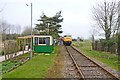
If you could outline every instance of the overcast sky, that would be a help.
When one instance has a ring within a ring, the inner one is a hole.
[[[26,3],[30,5],[31,1],[33,4],[33,27],[35,27],[34,23],[35,24],[37,23],[37,19],[39,19],[41,14],[42,14],[43,11],[47,16],[54,16],[57,12],[61,10],[62,12],[62,16],[64,19],[64,21],[60,24],[62,24],[62,28],[63,32],[62,35],[66,34],[70,34],[75,38],[79,36],[80,37],[84,38],[89,38],[90,34],[91,26],[92,26],[91,21],[92,7],[97,3],[104,1],[102,0],[0,0],[0,8],[3,9],[1,13],[0,12],[0,17],[1,19],[6,21],[10,24],[17,24],[21,25],[22,29],[21,32],[25,26],[30,25],[30,6],[28,6],[27,8]]]

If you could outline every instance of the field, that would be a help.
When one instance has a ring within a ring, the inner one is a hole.
[[[48,73],[48,70],[51,69],[54,63],[55,58],[58,52],[59,47],[57,47],[59,46],[55,47],[55,49],[54,53],[52,53],[49,55],[41,54],[43,55],[38,55],[32,58],[34,59],[30,60],[23,65],[12,71],[8,73],[3,74],[3,78],[45,78],[47,73]]]
[[[89,41],[85,41],[83,42],[73,42],[73,46],[74,46],[80,49],[80,51],[84,53],[86,55],[92,58],[93,58],[98,61],[102,62],[106,64],[114,69],[118,70],[119,71],[120,71],[118,67],[119,66],[118,63],[119,63],[118,60],[119,62],[118,57],[117,55],[106,52],[103,52],[92,50],[91,42]]]

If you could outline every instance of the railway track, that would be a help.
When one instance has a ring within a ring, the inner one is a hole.
[[[69,54],[69,55],[71,58],[75,66],[80,77],[81,78],[83,79],[81,80],[85,80],[94,79],[95,80],[95,79],[99,80],[98,79],[102,80],[100,79],[105,80],[120,80],[118,78],[109,72],[99,65],[84,55],[77,50],[71,46],[65,46],[66,49]]]
[[[78,73],[78,71],[74,65],[75,65],[72,60],[65,48],[64,46],[61,46],[60,52],[63,56],[64,57],[64,61],[63,62],[64,66],[61,72],[61,73],[64,79],[65,78],[66,79],[67,77],[68,80],[71,79],[79,79],[80,77]]]

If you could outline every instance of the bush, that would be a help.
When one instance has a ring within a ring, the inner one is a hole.
[[[0,55],[4,55],[4,51],[2,51],[1,50]]]
[[[104,51],[114,53],[116,53],[117,46],[116,43],[116,39],[114,38],[109,39],[111,40],[100,39],[99,41],[95,41],[94,46],[95,46],[95,50]]]
[[[5,41],[4,44],[4,48],[3,49],[5,54],[9,54],[14,53],[18,51],[18,46],[17,41],[13,40],[7,40],[9,41]]]

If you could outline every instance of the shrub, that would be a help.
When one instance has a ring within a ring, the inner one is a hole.
[[[3,52],[4,50],[5,59],[8,59],[13,58],[13,53],[16,53],[18,50],[18,45],[16,40],[6,40],[8,41],[4,41],[4,45]]]
[[[4,55],[4,52],[3,49],[0,53],[0,55]]]

